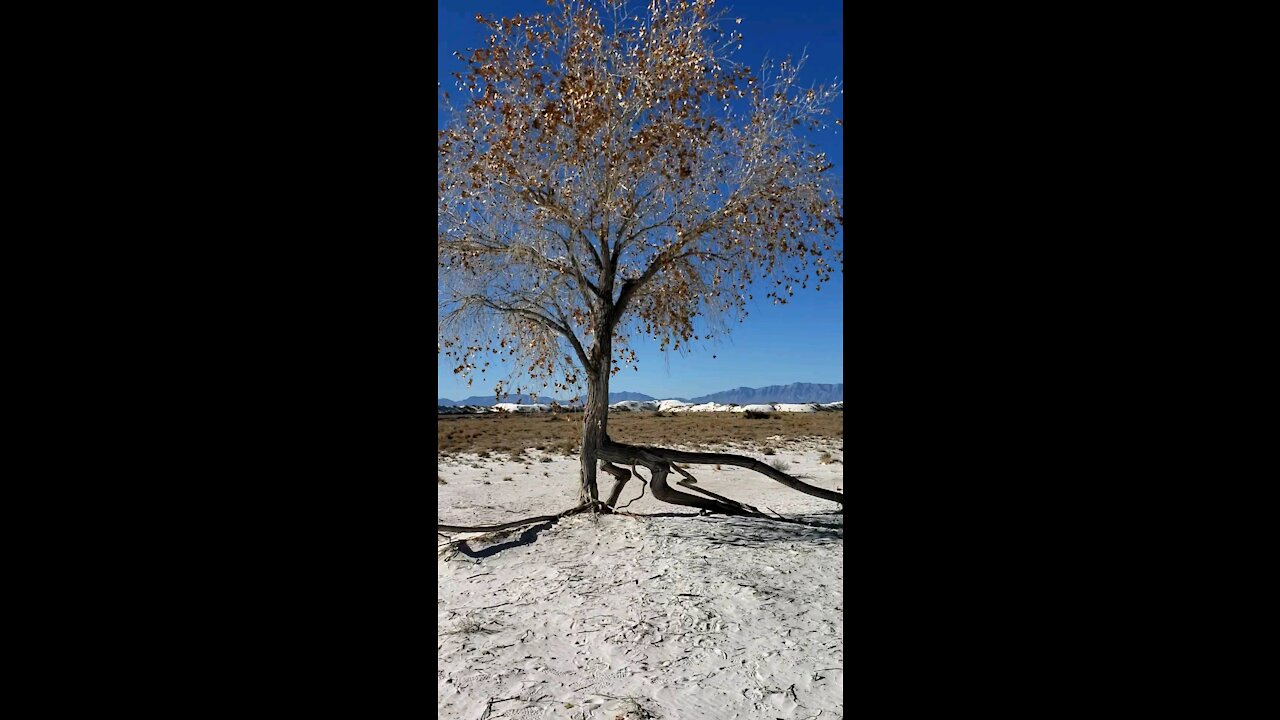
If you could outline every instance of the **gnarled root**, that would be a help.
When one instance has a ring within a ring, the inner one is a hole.
[[[613,513],[624,486],[632,478],[632,472],[618,465],[643,466],[651,472],[649,483],[655,498],[664,502],[730,515],[757,517],[786,522],[827,527],[823,524],[765,514],[756,508],[695,486],[696,479],[690,472],[674,463],[725,465],[737,466],[758,472],[799,492],[843,505],[843,494],[809,485],[771,466],[750,457],[723,453],[699,453],[647,446],[636,446],[614,442],[606,436],[596,455],[602,469],[615,478],[615,484],[606,503],[595,499],[555,515],[540,516],[495,525],[477,526],[462,526],[438,524],[438,532],[491,532],[543,522],[554,522],[574,514],[589,511]],[[680,491],[670,486],[665,479],[673,471],[684,477],[678,484],[705,497]]]
[[[615,478],[615,484],[605,504],[611,507],[616,507],[619,498],[624,487],[631,477],[632,473],[624,468],[619,467],[607,461],[602,461],[600,467]]]
[[[651,451],[669,460],[692,464],[719,464],[739,466],[760,473],[793,489],[805,494],[838,503],[843,504],[843,494],[810,485],[761,461],[745,456],[722,453],[700,453],[658,448],[647,448]]]
[[[699,508],[725,514],[773,518],[752,507],[694,486],[696,478],[674,463],[735,465],[758,472],[802,493],[843,504],[843,494],[809,485],[767,464],[746,456],[722,453],[697,453],[646,446],[635,446],[615,442],[607,437],[598,452],[606,470],[619,478],[619,474],[609,469],[615,463],[644,466],[652,472],[650,484],[655,498],[668,503]],[[676,490],[666,483],[666,477],[673,469],[686,478],[677,484],[709,497],[701,497]]]
[[[698,508],[731,515],[759,515],[739,503],[727,502],[712,497],[706,498],[679,491],[667,484],[666,478],[673,468],[671,462],[660,455],[660,449],[619,444],[606,440],[600,451],[600,457],[605,460],[647,467],[652,475],[649,484],[656,499],[673,504]]]
[[[566,517],[593,509],[598,512],[607,513],[612,512],[611,508],[598,501],[591,503],[585,503],[576,507],[555,515],[540,516],[494,525],[459,526],[455,525],[437,524],[438,533],[445,532],[490,532],[548,521],[554,522]]]

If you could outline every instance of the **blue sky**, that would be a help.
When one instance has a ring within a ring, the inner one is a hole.
[[[689,397],[743,386],[756,387],[796,382],[843,383],[843,276],[838,274],[819,291],[798,289],[788,305],[776,306],[759,299],[748,306],[750,314],[742,324],[734,322],[730,337],[709,344],[695,345],[691,352],[659,352],[655,344],[639,340],[633,346],[639,358],[639,372],[626,368],[612,379],[610,390],[639,392],[661,398],[677,396]],[[843,80],[842,3],[829,0],[782,2],[762,0],[720,0],[716,4],[744,21],[737,27],[746,37],[735,58],[757,68],[766,55],[775,60],[807,52],[809,57],[801,77],[804,84]],[[547,11],[545,0],[441,0],[438,5],[438,81],[447,87],[453,82],[448,73],[461,69],[452,52],[483,45],[483,28],[473,20],[476,13],[497,15],[528,14]],[[451,364],[441,355],[438,360],[438,397],[456,399],[491,392],[496,376],[477,376],[472,388],[453,374]],[[814,137],[843,176],[843,128],[824,132]],[[842,104],[833,108],[836,117],[843,117]],[[632,4],[641,9],[648,3],[633,0]]]

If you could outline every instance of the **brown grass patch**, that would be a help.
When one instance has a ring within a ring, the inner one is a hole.
[[[731,442],[765,444],[772,436],[843,438],[843,411],[815,413],[780,413],[769,422],[749,420],[741,413],[682,413],[666,417],[653,413],[613,413],[609,419],[609,435],[617,441],[635,444],[666,445],[680,444],[698,447],[722,445]],[[480,453],[482,457],[493,451],[519,455],[522,449],[541,446],[562,455],[576,455],[580,445],[582,413],[574,413],[549,417],[568,422],[548,422],[546,415],[439,415],[437,429],[439,453]]]

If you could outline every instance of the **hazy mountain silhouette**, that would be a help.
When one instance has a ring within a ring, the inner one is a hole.
[[[556,401],[564,405],[564,401],[558,401],[547,396],[539,395],[536,400],[531,395],[523,394],[513,394],[496,401],[493,394],[482,396],[472,396],[456,401],[445,398],[438,398],[438,406],[457,406],[470,405],[491,406],[499,402],[523,404],[530,404],[534,403],[547,404]]]
[[[545,396],[539,396],[536,400],[528,394],[514,394],[499,401],[495,401],[493,395],[483,396],[473,396],[456,401],[445,398],[438,398],[438,406],[451,406],[474,405],[490,406],[498,402],[506,402],[524,404],[538,403],[545,404],[556,402],[562,405],[568,405],[567,399],[555,399]],[[658,399],[642,393],[624,391],[609,393],[609,402],[612,403],[625,400],[648,401]],[[579,404],[586,398],[584,397],[579,399]]]
[[[650,401],[660,399],[641,393],[639,393],[623,391],[624,392],[609,392],[609,402],[612,403],[625,400],[642,401]]]
[[[681,398],[655,398],[647,394],[625,391],[609,393],[609,403],[625,400],[648,401],[659,399],[673,399],[696,403],[717,402],[743,405],[757,403],[795,403],[843,401],[843,383],[833,384],[793,383],[786,385],[778,385],[759,388],[742,387],[693,398],[688,400]],[[470,397],[456,401],[445,398],[438,398],[438,406],[452,406],[471,405],[490,406],[497,402],[492,395]],[[528,394],[513,395],[501,401],[526,404],[536,401]],[[557,400],[539,395],[536,402],[544,404],[554,402],[567,405],[567,400]]]
[[[745,405],[749,404],[829,402],[843,401],[843,383],[835,384],[794,383],[786,385],[778,385],[759,388],[742,387],[694,398],[689,402],[700,403],[712,402]]]

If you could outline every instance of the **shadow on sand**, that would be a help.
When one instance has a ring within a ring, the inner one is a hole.
[[[817,526],[778,522],[755,518],[720,516],[710,516],[696,521],[700,527],[694,533],[703,537],[709,544],[732,545],[745,547],[764,543],[787,542],[801,542],[813,545],[829,545],[843,542],[844,527],[839,525],[829,525]],[[829,522],[831,517],[803,515],[794,518],[814,521]]]
[[[648,519],[681,518],[681,524],[696,523],[695,527],[681,528],[683,532],[697,535],[711,544],[746,546],[763,543],[798,541],[816,545],[842,543],[844,527],[837,525],[816,526],[777,522],[763,519],[720,515],[703,516],[696,512],[658,512],[635,515]],[[474,559],[489,558],[505,550],[534,543],[541,533],[554,525],[555,521],[546,521],[528,527],[512,538],[474,550],[466,541],[459,542],[456,547],[461,554]],[[829,523],[834,519],[831,513],[793,516],[800,519]]]
[[[479,559],[490,557],[504,550],[524,545],[532,544],[540,533],[554,525],[555,521],[545,521],[525,529],[513,538],[496,544],[487,546],[478,550],[474,550],[468,545],[468,541],[459,541],[456,546],[460,553],[470,558]]]

